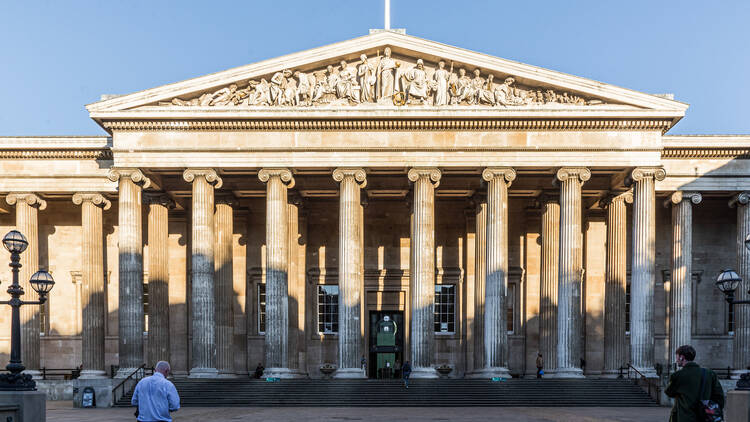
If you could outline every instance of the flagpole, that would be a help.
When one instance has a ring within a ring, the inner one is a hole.
[[[386,30],[390,30],[390,0],[385,0],[385,18],[384,29]]]

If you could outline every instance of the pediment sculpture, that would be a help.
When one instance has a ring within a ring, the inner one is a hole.
[[[385,48],[383,57],[369,58],[362,53],[358,62],[350,64],[343,60],[319,70],[305,71],[285,69],[273,73],[268,80],[264,78],[248,80],[244,85],[235,83],[191,98],[178,98],[158,103],[162,106],[227,107],[275,107],[356,106],[362,104],[405,106],[409,105],[513,107],[558,104],[573,106],[588,106],[605,104],[601,99],[588,98],[542,86],[519,86],[512,75],[504,75],[499,83],[491,72],[485,77],[479,68],[472,70],[473,77],[469,76],[465,67],[454,68],[454,63],[447,64],[445,60],[441,60],[432,68],[427,68],[423,59],[404,58],[400,59],[393,57],[390,48]]]

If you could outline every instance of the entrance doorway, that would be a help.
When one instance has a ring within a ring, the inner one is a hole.
[[[369,312],[369,345],[368,378],[387,378],[399,376],[398,371],[403,363],[404,335],[405,328],[403,311],[390,311],[377,310]]]

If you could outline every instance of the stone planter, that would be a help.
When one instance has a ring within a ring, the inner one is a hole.
[[[330,378],[332,374],[336,371],[336,366],[331,364],[326,363],[326,364],[321,365],[319,368],[320,372],[324,375],[325,378]]]
[[[441,377],[446,378],[453,371],[453,367],[450,366],[446,364],[436,367],[436,371],[440,374]]]

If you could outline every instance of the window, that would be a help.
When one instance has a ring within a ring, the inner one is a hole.
[[[515,307],[515,303],[516,283],[509,283],[507,292],[506,297],[506,318],[507,330],[508,334],[514,334]]]
[[[625,328],[626,334],[630,334],[630,320],[631,298],[631,286],[629,282],[626,286],[625,305]]]
[[[322,334],[333,334],[338,333],[338,309],[339,287],[338,285],[318,285],[318,332]]]
[[[265,334],[266,324],[266,285],[258,283],[257,286],[257,300],[258,308],[257,306],[258,316],[257,320],[258,322],[258,334],[260,335]]]
[[[455,285],[439,284],[435,284],[434,311],[434,331],[437,333],[455,333]]]

